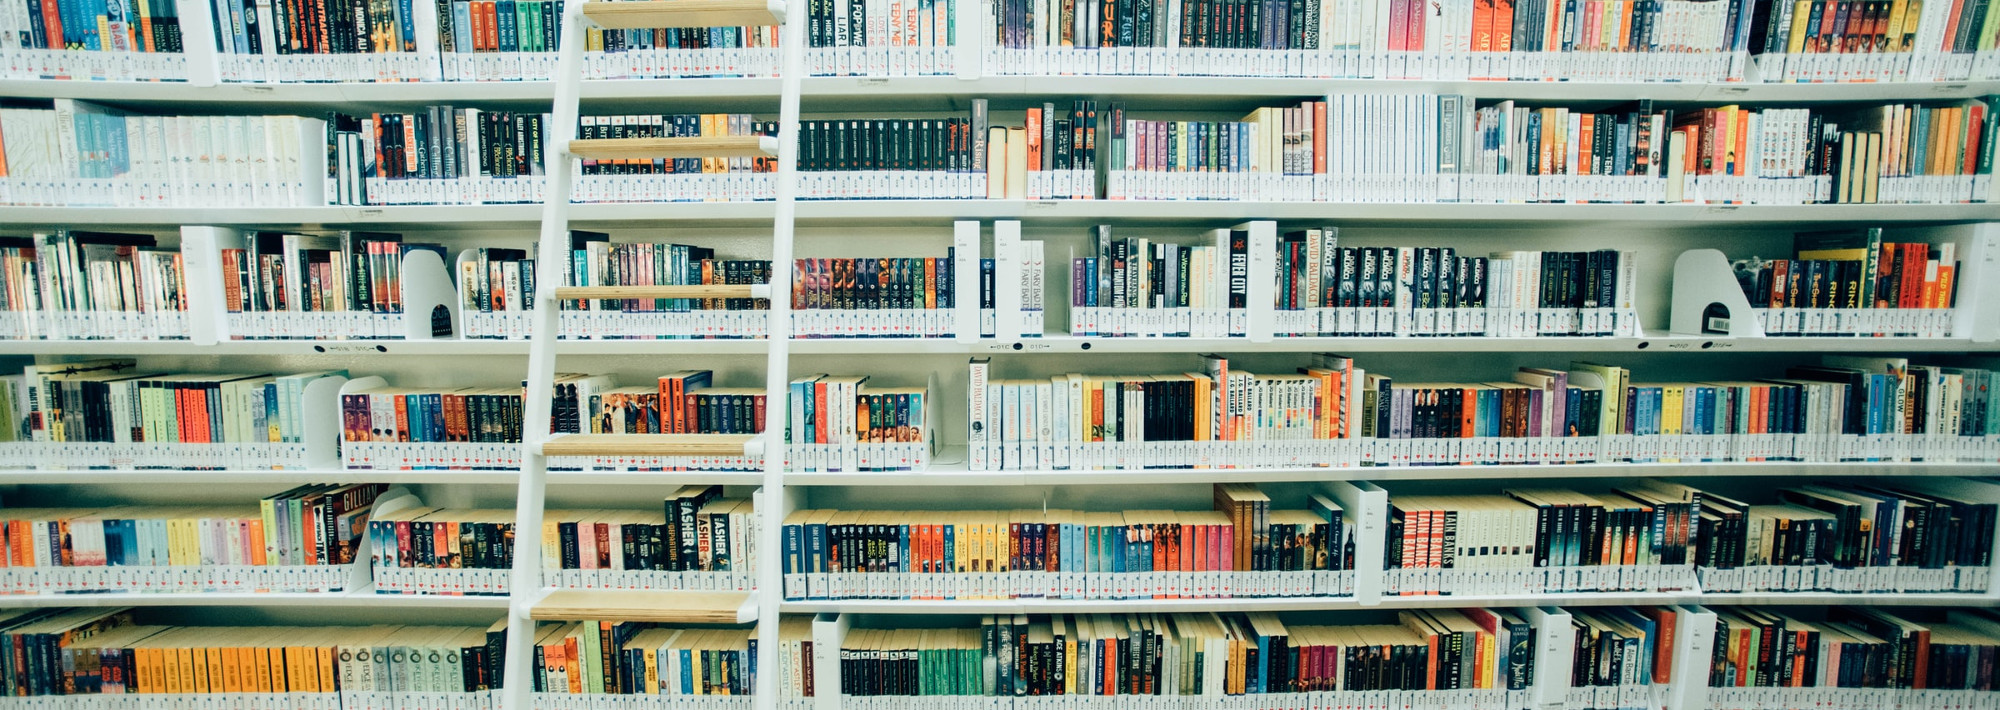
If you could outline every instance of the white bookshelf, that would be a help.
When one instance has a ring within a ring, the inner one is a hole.
[[[1190,486],[1233,480],[1287,485],[1353,481],[1435,482],[1636,478],[1989,477],[2000,472],[1990,463],[1666,463],[1137,471],[969,471],[961,444],[964,357],[1006,356],[1037,372],[1105,369],[1129,357],[1152,362],[1210,351],[1275,357],[1324,351],[1437,359],[1464,354],[1555,358],[1575,354],[1617,354],[1651,366],[1697,361],[1718,370],[1740,358],[1801,358],[1824,352],[1994,356],[2000,343],[1988,338],[1726,338],[1668,334],[1661,289],[1648,287],[1643,336],[1602,338],[1090,338],[1066,336],[968,341],[945,339],[618,340],[556,342],[545,353],[580,359],[557,369],[658,374],[688,362],[761,378],[777,397],[789,376],[805,372],[880,372],[892,368],[885,355],[954,379],[941,392],[943,447],[925,471],[804,474],[774,464],[766,472],[547,472],[545,482],[561,495],[633,499],[650,506],[678,484],[708,483],[762,491],[759,512],[766,534],[753,605],[763,620],[783,614],[940,615],[1227,611],[1357,611],[1435,607],[1778,604],[2000,607],[2000,590],[1983,594],[1658,593],[1320,597],[1158,600],[783,601],[776,559],[778,523],[821,489],[914,489],[915,496],[948,497],[965,489]],[[1949,100],[2000,94],[2000,81],[1825,84],[1424,81],[1188,77],[960,76],[755,78],[312,84],[208,84],[0,80],[0,95],[22,98],[79,98],[168,110],[231,113],[385,109],[432,103],[546,107],[572,89],[589,108],[658,107],[687,99],[794,116],[781,135],[792,136],[800,102],[808,112],[958,109],[975,96],[1010,105],[1085,96],[1125,98],[1140,106],[1226,112],[1283,98],[1342,92],[1442,92],[1482,98],[1603,103],[1645,98],[1661,102],[1832,105],[1859,102]],[[1341,204],[1337,203],[957,200],[798,202],[783,199],[756,203],[579,204],[562,207],[575,227],[699,235],[705,230],[761,231],[771,255],[862,252],[948,246],[953,221],[1020,220],[1031,233],[1080,236],[1083,226],[1211,228],[1249,220],[1275,220],[1286,227],[1335,223],[1377,238],[1439,242],[1479,230],[1505,230],[1521,246],[1540,248],[1631,247],[1648,250],[1647,274],[1657,286],[1670,261],[1651,256],[1714,242],[1700,231],[1773,232],[1853,224],[1945,228],[2000,220],[2000,204],[1914,205]],[[472,362],[475,373],[453,373],[454,384],[481,376],[489,383],[520,381],[532,363],[530,341],[466,340],[226,341],[0,341],[0,357],[24,361],[107,356],[165,357],[180,367],[223,370],[242,360],[273,369],[339,367],[408,384]],[[175,229],[192,225],[299,229],[350,227],[451,234],[454,247],[496,244],[503,234],[518,246],[548,215],[541,204],[179,208],[0,207],[0,222],[17,229],[66,226]],[[310,482],[380,482],[421,486],[427,503],[462,506],[524,484],[521,470],[381,471],[318,467],[299,470],[0,470],[0,486],[191,487],[205,495]],[[0,608],[64,605],[338,610],[343,620],[444,612],[498,615],[527,606],[540,592],[529,588],[509,597],[379,595],[366,587],[338,593],[0,595]],[[761,678],[777,681],[774,631],[762,637]],[[782,705],[767,682],[755,700],[760,710]],[[1705,640],[1689,634],[1686,658],[1703,658]],[[838,710],[840,698],[821,695],[814,708]],[[1677,698],[1671,710],[1701,710],[1692,698]],[[790,283],[774,279],[773,299],[783,299]],[[542,496],[526,497],[540,521]],[[1961,307],[2000,308],[1961,297]],[[783,452],[774,437],[763,450]]]

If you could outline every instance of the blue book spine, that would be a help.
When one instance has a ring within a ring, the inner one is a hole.
[[[948,524],[942,526],[942,548],[943,570],[945,574],[957,574],[956,555],[956,526]],[[956,595],[950,595],[945,598],[956,598]],[[951,589],[950,585],[946,585],[945,589]]]
[[[401,52],[415,52],[416,46],[414,20],[414,5],[412,0],[398,0],[398,15],[401,38]]]
[[[450,0],[450,10],[452,14],[453,44],[455,51],[468,54],[473,52],[475,44],[472,35],[472,25],[470,13],[471,3],[467,0]]]
[[[896,525],[895,529],[897,549],[890,556],[889,562],[891,566],[890,573],[900,573],[911,569],[910,530],[910,525]]]
[[[806,569],[809,576],[806,591],[806,599],[823,600],[828,598],[826,589],[822,586],[812,585],[810,574],[827,574],[826,537],[826,526],[822,523],[805,525]]]

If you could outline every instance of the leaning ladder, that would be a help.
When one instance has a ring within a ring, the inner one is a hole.
[[[545,150],[549,168],[539,238],[540,273],[551,277],[537,280],[532,321],[512,571],[502,707],[506,710],[532,710],[532,646],[536,621],[619,620],[677,623],[747,623],[764,619],[758,626],[756,708],[775,709],[779,673],[777,635],[781,577],[775,554],[784,507],[782,419],[787,394],[789,297],[793,249],[800,86],[804,65],[802,20],[785,12],[785,0],[574,0],[564,5],[559,59],[554,77],[553,131]],[[730,456],[763,457],[762,484],[755,512],[761,516],[757,544],[762,551],[754,593],[545,590],[540,546],[549,456]],[[765,433],[758,435],[550,435],[561,301],[608,298],[769,298],[766,381],[769,410]],[[769,156],[778,156],[771,255],[772,273],[769,285],[608,287],[558,287],[569,258],[568,216],[577,167],[573,161],[583,158],[667,158]],[[581,67],[586,22],[608,29],[779,25],[782,56],[779,135],[775,138],[751,136],[577,140]]]

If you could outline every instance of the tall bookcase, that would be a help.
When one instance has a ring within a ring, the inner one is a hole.
[[[1380,576],[1361,568],[1355,597],[1129,601],[784,601],[778,557],[780,526],[790,512],[807,507],[1203,507],[1210,482],[1243,481],[1309,487],[1348,502],[1362,524],[1359,547],[1379,550],[1387,503],[1378,481],[1427,491],[1486,486],[1498,477],[1544,480],[1668,476],[1765,484],[1820,476],[1992,476],[1993,463],[1761,463],[1123,471],[972,471],[964,464],[966,358],[991,357],[999,370],[1019,374],[1186,369],[1192,355],[1222,351],[1268,369],[1290,368],[1292,355],[1333,350],[1444,380],[1461,367],[1493,368],[1592,357],[1722,379],[1739,367],[1768,367],[1821,353],[1959,354],[1993,361],[2000,344],[2000,204],[1866,205],[1359,204],[999,200],[799,202],[794,173],[800,112],[960,110],[972,97],[991,99],[998,113],[1075,97],[1117,97],[1137,107],[1209,117],[1235,115],[1270,100],[1348,91],[1428,90],[1525,101],[1801,104],[1965,98],[2000,93],[2000,82],[1779,85],[1017,76],[862,78],[802,77],[800,52],[786,52],[782,78],[580,81],[573,70],[555,82],[263,85],[5,81],[0,94],[24,98],[83,98],[128,107],[226,113],[374,109],[448,102],[556,108],[549,155],[560,155],[577,107],[689,110],[726,106],[779,115],[777,199],[754,203],[156,208],[0,207],[0,230],[111,226],[178,236],[187,254],[211,254],[226,231],[261,227],[403,229],[461,248],[528,244],[539,227],[544,274],[561,273],[566,226],[693,235],[772,259],[770,330],[785,332],[793,257],[864,253],[927,254],[1008,220],[1058,253],[1098,223],[1184,233],[1259,221],[1261,230],[1334,224],[1359,244],[1452,242],[1464,250],[1620,248],[1639,253],[1641,334],[1606,338],[1037,338],[556,341],[552,313],[538,313],[534,340],[397,339],[362,341],[230,341],[209,301],[191,342],[5,341],[0,353],[19,362],[134,355],[166,369],[344,369],[408,384],[493,387],[525,379],[537,393],[574,358],[585,369],[642,378],[686,366],[711,367],[740,381],[761,380],[772,402],[784,401],[790,379],[807,372],[875,373],[905,385],[937,379],[939,453],[927,471],[811,473],[786,470],[783,426],[774,418],[761,443],[763,472],[626,473],[342,470],[335,459],[300,471],[0,471],[0,486],[31,501],[200,501],[312,481],[382,482],[412,486],[434,505],[519,505],[518,530],[539,531],[547,495],[573,506],[655,500],[676,484],[709,482],[757,492],[761,533],[757,586],[734,618],[772,623],[782,615],[817,615],[826,638],[838,639],[843,615],[1357,610],[1486,605],[1532,608],[1550,659],[1562,656],[1568,620],[1555,606],[1861,603],[2000,607],[2000,580],[1983,594],[1882,595],[1657,593],[1407,598],[1380,595]],[[1986,245],[1968,257],[1959,308],[1971,310],[1964,335],[1936,339],[1735,338],[1668,333],[1674,258],[1689,249],[1715,248],[1734,255],[1784,251],[1794,228],[1879,224],[1901,233]],[[466,621],[499,615],[530,628],[541,596],[536,555],[517,556],[512,597],[378,596],[365,587],[342,594],[111,595],[0,597],[0,605],[174,605],[177,618],[296,620],[308,623]],[[782,708],[776,624],[759,630],[758,710]],[[550,402],[529,397],[526,453],[540,456]],[[1691,672],[1663,702],[1671,710],[1701,710],[1704,690]],[[1567,680],[1552,667],[1533,690],[1536,707],[1560,707]],[[840,709],[837,674],[810,703],[815,710]],[[798,48],[806,13],[785,14],[786,48]],[[508,661],[511,678],[527,667],[526,645],[514,644]],[[540,282],[541,308],[554,309],[556,281]],[[977,4],[961,3],[961,20],[971,28]],[[1709,641],[1685,638],[1688,661]],[[962,58],[978,55],[977,41],[958,48]],[[190,276],[209,263],[190,255]]]

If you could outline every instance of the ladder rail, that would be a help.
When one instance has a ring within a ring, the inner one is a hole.
[[[548,464],[540,445],[550,437],[556,347],[560,329],[560,304],[555,296],[560,278],[537,279],[536,302],[531,316],[528,373],[523,406],[522,465],[518,474],[514,552],[510,576],[508,625],[501,707],[507,710],[533,710],[532,647],[536,624],[528,613],[542,592],[540,535],[543,525]],[[554,87],[551,122],[559,128],[548,132],[544,150],[547,178],[543,205],[538,257],[544,274],[566,274],[568,215],[576,171],[567,148],[578,127],[583,46],[582,0],[570,0],[563,5],[559,57],[552,80]]]
[[[804,14],[788,6],[779,32],[782,55],[777,177],[775,195],[767,337],[767,399],[776,415],[766,417],[763,488],[757,512],[761,517],[758,544],[760,550],[755,599],[760,608],[757,631],[759,672],[753,692],[757,710],[777,709],[779,680],[784,676],[778,631],[784,580],[778,554],[782,549],[781,527],[793,497],[785,491],[786,444],[782,419],[788,416],[791,295],[794,246],[801,80],[805,70]]]

